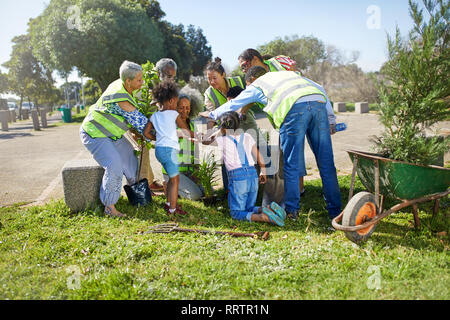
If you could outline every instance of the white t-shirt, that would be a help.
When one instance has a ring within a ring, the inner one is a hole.
[[[235,144],[231,139],[226,136],[217,136],[216,141],[218,146],[221,150],[223,155],[223,160],[227,170],[228,171],[234,170],[242,167],[242,165],[237,148]],[[255,163],[252,153],[252,148],[256,143],[252,136],[248,133],[244,133],[244,142],[243,140],[244,149],[246,153],[249,165],[254,167]],[[240,135],[236,136],[232,136],[239,144],[240,140]]]
[[[156,131],[156,147],[170,147],[175,149],[180,150],[179,142],[177,133],[177,129],[176,120],[179,114],[176,110],[166,110],[164,111],[159,111],[155,113],[151,116],[150,121]]]

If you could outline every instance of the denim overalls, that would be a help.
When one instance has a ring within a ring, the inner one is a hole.
[[[255,207],[258,191],[258,177],[256,169],[254,166],[249,166],[249,164],[246,153],[244,149],[244,133],[240,137],[240,141],[238,144],[237,140],[230,136],[226,136],[233,141],[236,146],[242,166],[241,168],[235,169],[227,172],[229,184],[228,202],[232,218],[238,220],[246,220],[251,221],[251,215],[258,212],[259,207]]]

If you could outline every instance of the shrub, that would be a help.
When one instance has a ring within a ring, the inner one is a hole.
[[[381,136],[374,139],[377,151],[384,156],[392,159],[427,165],[431,163],[449,148],[449,138],[427,137],[426,130],[438,122],[449,118],[449,106],[450,86],[448,74],[450,73],[449,31],[448,25],[449,1],[423,1],[425,9],[429,15],[429,21],[425,21],[423,11],[419,9],[418,4],[410,0],[410,14],[414,21],[414,27],[406,41],[402,39],[398,27],[394,38],[388,37],[389,60],[381,70],[385,78],[379,85],[380,95],[380,122],[384,125],[385,129]]]
[[[217,184],[218,179],[216,175],[216,171],[218,166],[215,160],[214,154],[211,153],[204,157],[202,162],[199,166],[196,172],[194,172],[194,176],[198,178],[200,183],[204,189],[206,198],[210,197],[214,194],[213,187]]]

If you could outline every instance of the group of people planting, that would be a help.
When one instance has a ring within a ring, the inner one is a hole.
[[[202,198],[203,190],[195,178],[196,143],[219,146],[223,156],[222,176],[227,194],[230,213],[233,219],[262,222],[283,226],[287,217],[294,220],[298,217],[303,186],[303,178],[306,174],[304,144],[306,136],[316,159],[322,180],[324,195],[330,220],[341,212],[341,198],[334,161],[331,139],[336,123],[330,102],[324,89],[295,70],[295,62],[284,56],[264,59],[255,49],[247,49],[239,57],[239,64],[245,75],[245,81],[239,77],[227,77],[219,58],[208,64],[205,71],[210,86],[204,93],[206,110],[198,114],[207,119],[207,134],[198,133],[191,119],[192,113],[192,96],[181,93],[175,81],[177,69],[176,63],[170,59],[162,59],[156,65],[160,80],[152,90],[152,96],[159,109],[149,119],[140,112],[134,95],[143,85],[143,68],[136,63],[125,61],[120,68],[120,78],[109,85],[96,104],[92,106],[80,129],[81,141],[105,171],[100,192],[100,199],[105,206],[105,214],[113,216],[125,217],[115,206],[120,196],[124,174],[129,185],[136,183],[138,162],[131,143],[123,136],[131,127],[148,141],[155,141],[155,156],[162,166],[165,180],[166,210],[169,215],[188,214],[176,203],[179,196],[195,200]],[[280,168],[278,172],[267,175],[265,167],[279,161],[272,156],[268,161],[265,141],[257,126],[252,109],[256,106],[263,111],[275,129],[279,130]],[[262,206],[256,206],[259,186],[267,183],[265,192]],[[151,187],[155,188],[155,183],[151,181]]]

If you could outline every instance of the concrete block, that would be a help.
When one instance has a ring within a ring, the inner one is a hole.
[[[31,114],[33,125],[34,130],[39,131],[40,129],[39,119],[37,110],[33,110],[32,109]]]
[[[11,110],[10,112],[11,116],[11,119],[13,123],[17,121],[17,117],[16,112],[15,110]]]
[[[2,131],[7,131],[9,130],[8,125],[9,115],[9,111],[7,110],[1,110],[0,113],[0,117],[1,127]]]
[[[344,102],[335,102],[333,106],[334,111],[337,112],[346,112],[346,103]]]
[[[355,113],[360,114],[369,113],[369,106],[368,102],[357,102],[359,103],[355,103]]]
[[[89,208],[93,209],[101,204],[99,197],[100,189],[104,173],[104,169],[92,158],[90,159],[78,160],[74,160],[66,162],[62,170],[63,187],[65,203],[72,211],[77,212],[82,211]]]
[[[22,110],[22,120],[28,120],[29,118],[29,110]]]

